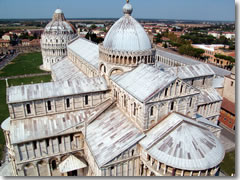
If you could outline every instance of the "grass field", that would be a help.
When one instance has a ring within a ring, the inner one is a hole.
[[[21,75],[29,74],[44,73],[45,71],[40,70],[39,67],[42,63],[42,57],[41,53],[37,52],[33,53],[25,54],[22,54],[17,57],[8,65],[3,69],[0,72],[0,77],[5,77]]]
[[[220,165],[220,167],[222,171],[230,176],[231,176],[232,173],[235,174],[235,151],[231,151],[233,152],[226,153],[225,157],[223,161]]]
[[[7,108],[6,99],[6,84],[5,80],[1,80],[0,83],[0,124],[7,118],[9,117],[8,106]],[[31,82],[36,83],[40,83],[41,81],[46,82],[50,82],[51,80],[51,75],[47,75],[43,76],[39,76],[35,77],[23,78],[8,80],[9,85],[18,86],[16,85],[27,84],[31,84]],[[1,129],[0,134],[0,159],[2,159],[2,155],[3,149],[5,143],[4,134],[3,136],[3,132]]]

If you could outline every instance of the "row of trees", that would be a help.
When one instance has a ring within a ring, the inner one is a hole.
[[[105,40],[101,37],[97,37],[97,35],[91,31],[90,31],[86,34],[85,38],[94,42],[98,44],[103,42]]]
[[[193,48],[191,45],[191,41],[180,37],[180,38],[178,37],[173,33],[166,32],[161,35],[162,34],[158,34],[155,39],[155,42],[158,43],[163,42],[162,38],[164,37],[169,39],[168,42],[171,46],[176,47],[178,48],[178,52],[183,55],[187,55],[195,57],[195,58],[204,59],[203,54],[204,54],[204,50],[196,48]],[[163,45],[164,48],[167,48],[167,44],[166,41]]]
[[[215,57],[221,59],[227,60],[231,62],[231,63],[235,63],[235,59],[234,58],[230,56],[226,56],[221,54],[215,54]]]

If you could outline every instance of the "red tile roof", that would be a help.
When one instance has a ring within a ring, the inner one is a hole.
[[[0,39],[0,43],[10,43],[10,41],[8,40],[4,40]]]
[[[229,99],[223,98],[222,107],[221,108],[235,115],[235,104],[228,100]]]

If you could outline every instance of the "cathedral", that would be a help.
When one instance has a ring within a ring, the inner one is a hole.
[[[219,71],[206,64],[197,61],[193,64],[187,64],[180,61],[182,57],[154,48],[144,28],[131,16],[133,9],[132,5],[127,1],[123,8],[124,15],[111,27],[103,43],[98,45],[86,39],[77,37],[75,28],[66,20],[62,11],[58,8],[53,15],[53,19],[46,27],[41,40],[43,63],[42,69],[51,70],[52,82],[17,86],[7,87],[7,100],[10,116],[2,124],[13,173],[16,176],[215,176],[224,157],[225,151],[219,139],[221,128],[217,125],[222,102],[222,98],[214,87],[214,81]]]

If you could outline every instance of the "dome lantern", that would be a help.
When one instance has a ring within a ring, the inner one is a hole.
[[[129,2],[129,0],[126,1],[128,2],[124,5],[123,9],[123,13],[126,15],[131,15],[133,11],[133,7],[132,6]]]

